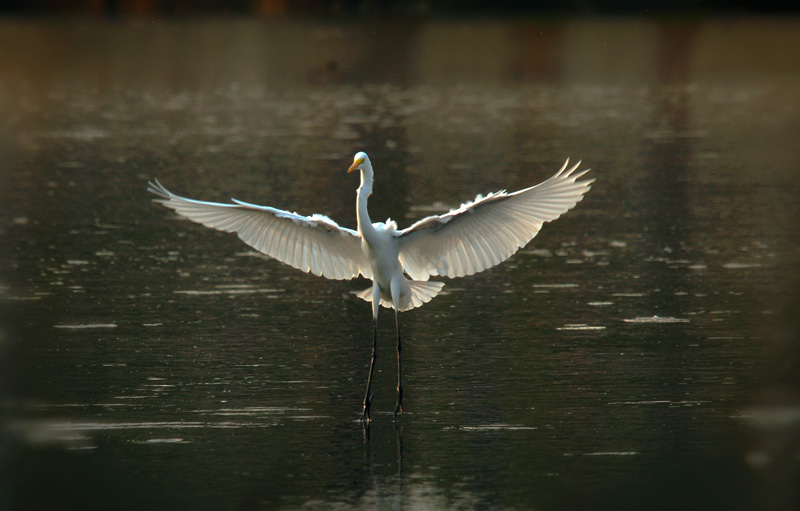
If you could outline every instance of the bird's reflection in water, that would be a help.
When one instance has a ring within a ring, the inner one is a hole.
[[[364,495],[365,501],[375,499],[377,503],[386,499],[391,500],[391,509],[404,509],[403,436],[403,425],[393,420],[390,431],[387,423],[380,426],[371,428],[367,426],[363,427],[364,449],[365,464],[369,467],[369,475],[372,482],[372,491]],[[397,466],[393,473],[386,469],[393,466]],[[389,459],[393,452],[394,459],[391,463]],[[373,435],[373,429],[378,429],[377,435]]]
[[[371,429],[364,428],[363,459],[366,470],[358,495],[349,494],[334,502],[325,502],[323,507],[330,508],[332,504],[347,503],[347,509],[390,509],[394,510],[441,509],[504,509],[489,497],[472,491],[465,485],[442,485],[437,473],[426,471],[412,461],[408,466],[409,459],[417,458],[422,453],[407,450],[404,446],[404,438],[407,433],[412,439],[416,433],[404,431],[405,426],[398,421],[390,424],[386,421],[374,421]]]

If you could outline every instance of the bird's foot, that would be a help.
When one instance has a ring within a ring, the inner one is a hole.
[[[371,401],[374,394],[369,394],[365,399],[363,404],[363,408],[362,415],[360,421],[365,425],[369,425],[370,419],[370,413]]]
[[[393,416],[395,419],[400,412],[401,414],[403,410],[402,405],[402,387],[398,387],[397,401]]]

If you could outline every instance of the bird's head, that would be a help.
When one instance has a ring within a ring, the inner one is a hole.
[[[369,158],[365,152],[357,152],[354,157],[353,163],[348,170],[348,173],[352,172],[356,170],[363,170],[367,168],[371,168],[371,164]]]
[[[360,170],[361,180],[360,191],[368,196],[372,193],[373,171],[369,158],[365,152],[358,152],[354,157],[353,164],[349,167],[348,172],[349,174],[355,170]]]

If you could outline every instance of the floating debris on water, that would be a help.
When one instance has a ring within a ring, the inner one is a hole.
[[[538,429],[537,427],[520,425],[506,424],[488,424],[472,426],[462,426],[457,429],[464,431],[497,431],[530,430],[534,430]]]
[[[541,257],[550,258],[554,256],[553,252],[548,249],[533,249],[527,250],[522,252],[522,253]]]
[[[131,443],[142,444],[170,444],[187,443],[191,443],[191,441],[188,441],[182,438],[154,438],[141,441],[143,440],[135,440]]]
[[[609,255],[609,251],[598,250],[600,251],[583,250],[582,255],[585,257],[587,257],[592,258],[590,257],[604,256]]]
[[[562,327],[557,327],[556,330],[603,330],[607,327],[603,326],[594,326],[583,324],[567,324]]]
[[[223,285],[215,286],[215,289],[195,290],[174,290],[173,294],[180,294],[192,296],[217,295],[237,295],[263,293],[278,293],[284,290],[277,288],[258,288],[245,284],[236,284],[234,285]]]
[[[78,422],[66,421],[60,422],[55,421],[51,422],[20,422],[14,426],[24,430],[47,433],[49,437],[66,438],[73,440],[79,438],[75,433],[97,431],[124,430],[153,429],[185,429],[206,427],[208,423],[192,421],[116,422]]]
[[[673,323],[687,323],[691,320],[683,318],[667,317],[662,317],[656,315],[648,317],[638,317],[630,319],[625,319],[622,321],[629,323],[650,323],[654,324]]]
[[[264,254],[261,253],[253,250],[248,250],[250,251],[236,252],[234,255],[237,257],[254,257],[263,259],[267,260],[270,258]]]
[[[119,326],[114,323],[93,323],[89,324],[68,324],[54,325],[54,328],[65,329],[95,329],[112,328],[116,328]]]
[[[744,263],[733,262],[729,263],[723,264],[723,268],[728,269],[743,269],[758,268],[762,266],[760,263]]]
[[[709,401],[693,401],[683,400],[679,401],[663,400],[641,400],[639,401],[615,401],[606,403],[609,405],[633,405],[637,406],[646,405],[668,405],[671,407],[681,407],[698,406],[706,403]]]

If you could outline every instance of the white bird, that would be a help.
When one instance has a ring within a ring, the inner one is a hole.
[[[442,215],[427,217],[400,231],[392,219],[382,223],[371,223],[366,203],[373,186],[373,168],[366,153],[358,151],[347,173],[360,170],[361,183],[357,191],[357,231],[342,227],[323,215],[304,216],[270,207],[254,205],[234,199],[228,204],[199,201],[175,195],[164,187],[157,179],[149,183],[148,191],[160,196],[155,200],[190,220],[224,232],[236,232],[240,239],[260,252],[298,269],[331,279],[351,279],[362,275],[374,283],[356,296],[373,304],[373,340],[372,355],[361,420],[368,425],[370,420],[371,384],[376,358],[378,305],[395,309],[397,336],[397,399],[394,415],[402,411],[401,358],[401,342],[398,312],[410,310],[428,302],[440,292],[445,283],[427,280],[432,276],[459,277],[471,275],[503,262],[534,238],[544,223],[554,220],[575,206],[589,190],[593,179],[578,181],[589,169],[575,173],[581,162],[567,169],[569,159],[556,174],[540,184],[511,193],[501,191],[482,196]]]

